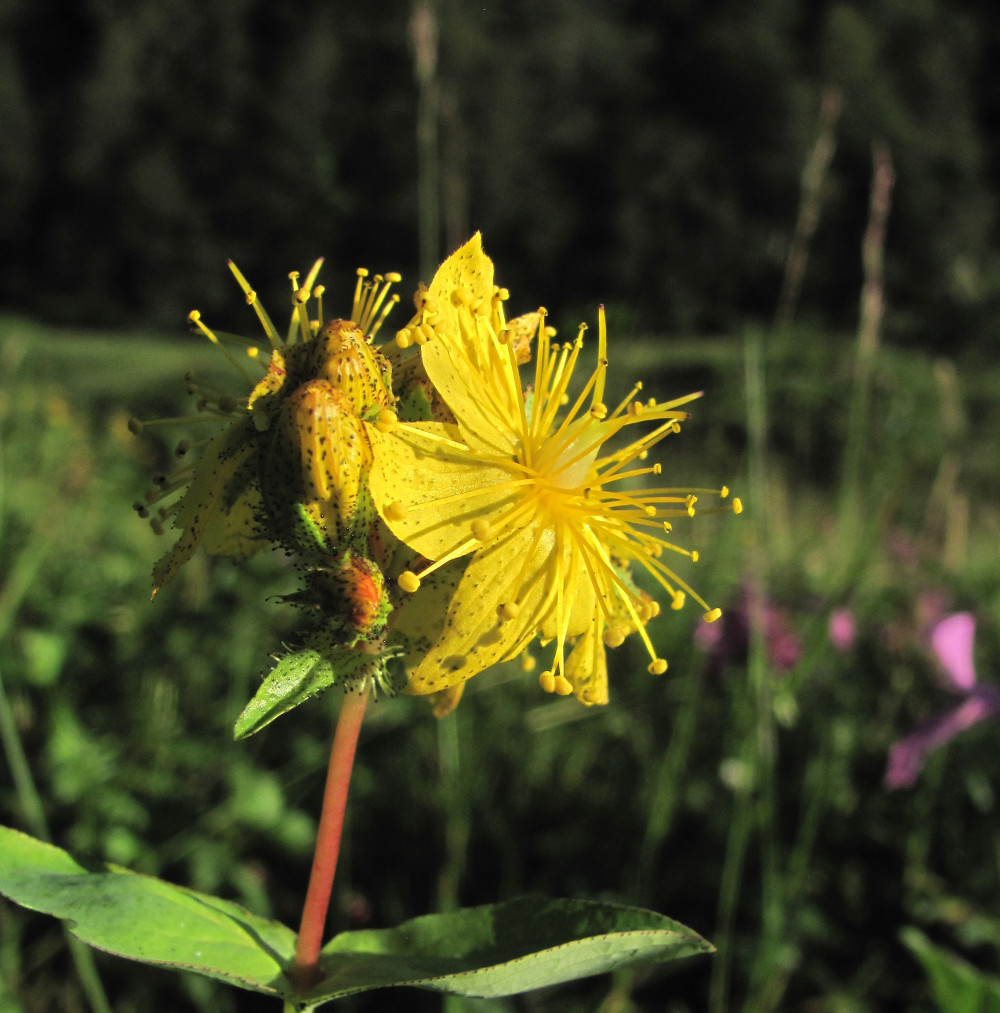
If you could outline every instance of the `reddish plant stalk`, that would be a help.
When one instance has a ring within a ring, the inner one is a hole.
[[[295,960],[290,971],[292,977],[300,986],[307,987],[321,978],[318,961],[339,851],[349,785],[358,738],[369,694],[367,685],[360,693],[346,693],[339,715],[331,753],[313,863],[297,940]]]

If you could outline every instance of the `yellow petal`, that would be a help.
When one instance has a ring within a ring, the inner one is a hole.
[[[390,613],[385,636],[386,642],[393,649],[402,650],[404,663],[407,668],[415,668],[441,635],[449,607],[462,578],[464,567],[463,561],[443,566],[423,580],[417,592],[403,596]]]
[[[449,608],[441,635],[414,667],[408,669],[409,682],[406,691],[415,694],[435,693],[465,681],[492,665],[520,654],[536,633],[541,611],[550,596],[553,579],[558,575],[550,565],[553,541],[552,531],[532,524],[503,535],[490,549],[476,554],[467,567]],[[500,608],[512,604],[517,607],[505,609],[504,621],[500,621]]]
[[[516,453],[520,440],[519,424],[520,416],[519,393],[512,386],[512,378],[507,349],[489,333],[483,320],[464,310],[459,316],[460,330],[440,333],[421,348],[422,362],[433,385],[455,416],[463,438],[471,448],[481,452],[511,456]]]
[[[477,232],[466,243],[447,258],[438,269],[429,287],[427,294],[435,309],[443,313],[454,312],[456,305],[452,300],[452,292],[457,293],[463,304],[474,308],[491,303],[494,284],[494,270],[492,262],[482,250],[481,234]]]
[[[200,545],[211,555],[226,555],[238,560],[247,558],[267,543],[261,536],[257,519],[262,508],[256,469],[256,433],[248,423],[236,423],[211,440],[195,467],[194,476],[181,501],[173,524],[183,532],[175,546],[156,563],[153,573],[154,594],[172,578],[179,567],[191,557]]]
[[[458,442],[454,425],[431,422],[395,426],[386,434],[372,427],[368,429],[374,448],[370,487],[375,506],[394,534],[428,559],[436,560],[472,537],[472,523],[481,518],[496,520],[520,493],[520,487],[511,485],[512,474],[508,469],[484,460],[482,456]],[[400,509],[389,509],[398,504]]]

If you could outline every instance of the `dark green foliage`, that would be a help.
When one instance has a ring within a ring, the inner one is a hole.
[[[941,348],[984,341],[993,334],[1000,280],[996,256],[998,149],[994,131],[1000,96],[994,78],[1000,25],[992,7],[967,0],[725,3],[511,2],[491,7],[438,0],[437,101],[439,234],[430,238],[443,256],[479,228],[522,305],[591,306],[600,299],[626,300],[647,328],[718,330],[772,317],[796,212],[800,173],[815,136],[820,93],[836,86],[845,100],[822,215],[802,295],[804,313],[828,325],[853,326],[873,140],[889,144],[898,176],[888,244],[889,337]],[[413,277],[417,246],[417,95],[405,5],[303,2],[292,8],[250,0],[185,0],[133,5],[76,4],[69,14],[51,0],[7,5],[0,38],[0,213],[0,303],[71,323],[173,324],[194,300],[211,314],[229,297],[219,265],[232,256],[252,280],[311,262],[321,252],[339,269],[386,262]]]

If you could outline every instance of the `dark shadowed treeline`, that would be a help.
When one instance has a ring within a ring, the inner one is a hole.
[[[518,301],[590,310],[599,299],[629,304],[643,330],[714,330],[773,317],[798,206],[802,168],[815,139],[822,91],[836,87],[843,97],[834,153],[801,297],[801,313],[831,326],[854,326],[873,141],[889,145],[897,175],[887,249],[888,337],[942,348],[987,340],[1000,293],[1000,262],[996,255],[997,142],[989,126],[1000,105],[996,67],[1000,15],[989,5],[945,0],[744,4],[570,0],[476,4],[423,0],[416,51],[411,5],[307,0],[291,5],[248,0],[172,0],[135,4],[100,1],[8,0],[0,13],[0,305],[51,319],[88,325],[174,325],[195,303],[208,312],[233,304],[225,258],[234,257],[263,293],[278,292],[285,272],[326,254],[329,285],[360,264],[418,275],[420,200],[432,244],[442,256],[479,227]],[[427,144],[419,149],[416,55],[421,67]],[[418,188],[421,149],[425,189]]]

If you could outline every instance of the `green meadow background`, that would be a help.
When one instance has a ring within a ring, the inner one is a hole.
[[[665,912],[714,941],[718,954],[488,1003],[391,990],[341,1002],[345,1011],[799,1011],[813,1013],[1000,1009],[996,983],[973,975],[1000,975],[997,726],[985,722],[931,756],[915,787],[890,792],[882,783],[890,744],[957,701],[942,689],[928,639],[934,622],[955,610],[975,613],[978,677],[994,683],[1000,658],[1000,380],[997,206],[1000,13],[974,2],[573,3],[273,5],[202,0],[116,7],[90,0],[57,17],[55,3],[9,4],[0,14],[0,745],[0,822],[46,837],[85,860],[114,862],[227,898],[295,926],[305,889],[338,693],[310,702],[246,742],[232,742],[232,726],[296,617],[274,600],[296,580],[279,552],[241,566],[198,556],[150,603],[150,568],[168,545],[132,512],[153,474],[169,468],[179,431],[134,438],[126,420],[186,413],[186,370],[242,393],[240,378],[183,321],[196,305],[212,327],[254,335],[258,326],[224,264],[232,256],[279,319],[291,271],[323,255],[327,310],[347,312],[357,266],[404,272],[403,295],[477,228],[518,313],[545,304],[564,336],[607,305],[613,398],[639,379],[658,398],[705,390],[682,434],[660,446],[664,474],[679,485],[730,485],[745,513],[702,517],[674,529],[702,558],[683,573],[725,615],[721,645],[697,639],[698,610],[666,611],[649,629],[671,669],[653,678],[637,641],[611,653],[611,705],[596,710],[544,695],[516,663],[476,677],[455,714],[439,723],[419,698],[379,700],[363,727],[329,929],[390,926],[414,915],[533,893],[618,900]],[[0,900],[0,1013],[97,1010],[57,923]],[[96,968],[114,1011],[254,1011],[276,1004],[214,982],[97,955]],[[937,962],[938,989],[906,941],[924,938],[968,964]],[[895,185],[874,187],[888,214],[882,236],[870,206],[874,165],[891,162]],[[839,608],[854,616],[854,643],[837,649],[828,624]]]

